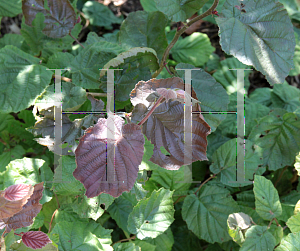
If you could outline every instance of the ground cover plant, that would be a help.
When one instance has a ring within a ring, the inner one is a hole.
[[[0,0],[1,37],[0,35],[0,210],[1,250],[119,250],[133,251],[254,250],[300,250],[300,60],[299,56],[300,14],[300,2],[295,0],[188,0],[132,0],[106,1],[66,0]],[[244,98],[245,135],[239,135],[246,144],[237,145],[237,111],[240,105],[237,100],[241,92]],[[244,156],[243,180],[238,179],[237,156]],[[237,69],[244,69],[244,88],[240,90]],[[61,145],[57,147],[57,134],[60,123]],[[191,88],[188,87],[188,73],[191,69]],[[193,124],[188,126],[187,113]],[[113,75],[114,87],[109,86]],[[185,147],[190,139],[192,147]]]

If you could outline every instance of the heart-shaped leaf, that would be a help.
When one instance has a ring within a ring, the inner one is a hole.
[[[48,244],[52,242],[46,234],[40,231],[31,231],[24,233],[22,236],[22,240],[25,245],[30,248],[35,249],[40,249]]]
[[[115,197],[117,197],[125,191],[130,191],[133,186],[138,174],[138,167],[142,161],[143,153],[144,139],[140,127],[135,124],[129,124],[123,125],[124,123],[123,119],[117,115],[106,119],[101,118],[93,128],[89,128],[81,139],[79,144],[75,152],[77,167],[73,174],[76,179],[82,182],[86,189],[86,197],[91,198],[103,193],[107,193]],[[107,172],[106,167],[106,156],[114,165],[114,170],[115,178],[113,182],[106,181]],[[108,130],[114,134],[114,139],[107,139]],[[113,146],[114,144],[114,152],[106,150],[108,145]],[[114,131],[110,128],[108,128],[109,123],[114,123]]]
[[[69,34],[69,33],[74,27],[76,23],[76,15],[74,9],[68,0],[24,0],[22,3],[22,8],[25,19],[25,23],[30,26],[32,25],[32,21],[34,20],[37,13],[43,13],[45,17],[45,21],[44,22],[46,25],[42,32],[48,36],[54,38],[60,38],[65,36]]]
[[[143,132],[154,146],[153,154],[150,160],[151,161],[156,164],[167,169],[174,170],[179,169],[184,163],[184,104],[178,101],[170,101],[161,103],[154,111],[143,125]],[[182,79],[177,77],[166,79],[152,79],[146,82],[142,81],[139,82],[131,93],[131,101],[134,106],[141,103],[148,107],[154,103],[146,99],[148,96],[153,93],[164,88],[177,90],[178,89],[184,90],[184,83]],[[203,160],[207,160],[206,153],[207,141],[206,137],[210,132],[210,126],[205,121],[201,114],[192,114],[192,153],[189,153],[191,161]],[[162,145],[171,155],[167,156],[160,151]],[[193,105],[193,111],[200,111],[200,107],[198,103]],[[195,92],[192,90],[192,98],[197,99]]]

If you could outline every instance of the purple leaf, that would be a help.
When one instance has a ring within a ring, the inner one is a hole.
[[[109,117],[114,124],[115,130],[114,140],[111,139],[107,140],[107,131],[112,129],[107,128],[107,119],[101,118],[94,127],[88,129],[85,134],[80,140],[80,142],[75,152],[77,167],[73,173],[74,177],[82,183],[86,189],[86,197],[91,198],[97,196],[102,193],[107,193],[115,197],[117,197],[125,191],[130,191],[134,184],[138,174],[138,168],[142,160],[143,155],[144,137],[139,126],[135,124],[128,124],[124,125],[124,120],[118,116]],[[114,178],[115,182],[107,183],[106,160],[106,153],[107,145],[115,146],[115,160],[113,152],[107,152],[107,158],[110,158],[111,163],[115,163],[114,170],[115,176]]]
[[[15,230],[15,229],[28,226],[32,224],[33,220],[40,211],[42,207],[42,206],[39,202],[43,195],[43,182],[40,183],[35,185],[34,188],[33,192],[31,196],[23,207],[22,210],[10,217],[6,218],[3,219],[3,221],[6,225],[6,231],[9,232],[13,229]]]
[[[54,38],[61,38],[69,34],[69,33],[74,27],[77,22],[76,15],[74,10],[72,6],[68,0],[47,0],[49,1],[41,0],[22,0],[22,9],[25,19],[25,23],[30,26],[32,25],[32,22],[36,16],[37,13],[41,13],[46,17],[44,22],[46,25],[44,29],[43,28],[43,33],[48,36]]]
[[[23,205],[27,203],[29,197],[32,195],[33,191],[33,187],[30,185],[19,184],[21,185],[13,185],[9,187],[4,191],[0,191],[0,220],[2,220],[5,218],[10,217],[19,212],[22,210]]]
[[[162,102],[154,111],[143,125],[142,131],[154,146],[153,154],[150,161],[166,169],[175,170],[179,169],[182,165],[191,163],[198,160],[207,160],[206,154],[207,144],[207,136],[211,131],[210,127],[205,121],[202,114],[192,114],[192,151],[187,154],[190,163],[184,163],[184,106],[181,102],[186,94],[184,94],[184,83],[182,79],[177,77],[166,79],[152,79],[146,82],[140,81],[132,92],[131,95],[131,101],[134,106],[140,103],[144,104],[149,110],[154,103],[152,99],[148,99],[149,95],[156,93],[160,96],[165,97],[165,102]],[[199,104],[197,102],[193,102],[193,111],[201,111]],[[167,156],[160,151],[160,147],[163,147],[171,154]],[[197,100],[196,93],[192,90],[192,98]],[[174,99],[174,92],[178,95],[174,102],[173,100],[166,101],[166,99]],[[132,116],[136,115],[133,112]]]
[[[24,233],[22,236],[22,240],[25,245],[30,248],[35,249],[40,249],[48,244],[52,242],[46,234],[40,231],[31,231]]]

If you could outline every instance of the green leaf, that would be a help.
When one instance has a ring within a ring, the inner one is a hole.
[[[121,17],[116,17],[113,13],[109,8],[109,7],[102,4],[98,2],[91,1],[87,1],[84,5],[82,9],[82,11],[87,19],[89,20],[91,25],[95,26],[106,27],[104,28],[110,30],[114,27],[112,27],[112,23],[122,24],[123,18]]]
[[[71,63],[71,70],[73,83],[78,86],[88,89],[99,89],[99,83],[100,85],[99,76],[100,72],[99,69],[102,69],[105,63],[111,59],[117,56],[113,46],[111,48],[107,47],[102,47],[103,42],[99,42],[97,43],[91,44],[83,49],[74,59]]]
[[[73,175],[73,173],[76,168],[75,158],[70,156],[62,156],[60,160],[59,161],[60,165],[55,169],[54,178],[52,186],[52,190],[58,195],[65,195],[67,196],[83,194],[85,190],[83,185],[82,185],[80,181],[76,180]]]
[[[170,228],[169,227],[166,231],[155,238],[154,239],[148,238],[145,241],[152,244],[152,245],[156,246],[155,251],[159,251],[162,250],[167,251],[171,251],[174,243],[174,239],[173,234]]]
[[[142,6],[145,11],[150,12],[158,11],[158,9],[157,9],[155,1],[151,0],[140,0],[140,2]]]
[[[156,247],[156,246],[149,243],[148,242],[136,239],[134,242],[135,245],[141,248],[141,250],[139,251],[155,251]]]
[[[277,220],[283,220],[281,221],[287,222],[289,218],[290,218],[295,214],[294,212],[296,207],[295,207],[300,198],[300,193],[294,190],[288,194],[280,197],[280,199],[283,211],[281,216],[277,218],[279,219]]]
[[[221,64],[221,68],[214,73],[213,76],[226,90],[229,95],[233,93],[237,92],[237,70],[233,70],[236,69],[250,69],[250,67],[242,63],[235,58],[231,57],[221,61],[220,64]],[[249,78],[250,70],[245,70],[244,73],[244,84],[245,94],[247,94],[247,91],[250,85]]]
[[[208,0],[199,0],[201,1],[193,0],[187,0],[189,1],[183,0],[154,0],[158,9],[159,10],[166,14],[172,21],[177,22],[181,21],[184,22],[199,10]]]
[[[234,6],[236,5],[241,6],[238,0],[226,1],[220,14],[220,17],[215,17],[219,27],[220,43],[225,53],[235,56],[238,60],[247,65],[251,65],[264,74],[270,84],[283,83],[290,70],[293,66],[293,59],[295,44],[295,40],[293,26],[286,11],[281,3],[270,0],[260,0],[256,1],[248,0],[243,1],[245,13]]]
[[[7,113],[12,112],[17,112],[26,108],[33,104],[36,98],[45,88],[50,82],[53,73],[51,71],[47,71],[45,67],[39,64],[39,59],[28,54],[13,46],[8,45],[0,50],[0,77],[0,90],[0,110]]]
[[[119,38],[120,43],[129,45],[132,47],[149,47],[154,49],[157,53],[160,60],[168,44],[165,33],[165,27],[167,24],[167,19],[165,15],[159,11],[153,12],[148,13],[144,11],[139,11],[130,13],[122,24],[120,29]]]
[[[209,59],[209,57],[215,50],[215,48],[211,45],[210,40],[207,35],[199,32],[194,32],[194,33],[178,41],[171,50],[172,57],[178,62],[187,63],[191,64],[195,66],[201,66],[205,64]]]
[[[212,163],[210,169],[214,174],[218,174],[217,179],[224,184],[231,187],[242,187],[250,185],[249,180],[253,180],[253,174],[263,174],[267,168],[263,167],[260,167],[262,164],[260,149],[256,148],[255,151],[252,149],[253,143],[247,140],[245,147],[245,156],[244,160],[245,166],[245,175],[244,182],[238,183],[236,182],[237,178],[237,166],[236,157],[238,153],[244,155],[244,147],[236,147],[236,139],[231,139],[218,148],[216,152],[212,156]]]
[[[226,222],[229,215],[239,211],[239,206],[233,199],[230,194],[228,190],[215,185],[209,186],[206,185],[199,191],[197,196],[194,194],[188,195],[185,199],[182,208],[182,214],[183,220],[187,221],[188,228],[199,238],[211,243],[217,242],[221,243],[227,241],[231,239],[227,231],[227,226]]]
[[[283,237],[283,228],[280,226],[278,226],[273,223],[274,224],[271,224],[269,231],[274,236],[276,240],[276,245],[279,245]]]
[[[124,231],[129,232],[127,228],[128,224],[128,217],[129,215],[132,211],[137,202],[134,194],[130,194],[126,192],[125,192],[120,196],[119,196],[107,210],[113,219],[115,220],[119,227],[123,229]],[[134,200],[131,199],[131,197],[134,197]]]
[[[23,147],[19,145],[16,146],[8,151],[4,152],[0,155],[0,172],[2,172],[6,170],[6,166],[12,161],[16,159],[20,159],[25,153],[25,151]]]
[[[145,140],[144,149],[144,153],[143,157],[142,162],[139,167],[139,170],[154,170],[161,167],[157,165],[150,161],[148,160],[152,157],[153,153],[154,145],[149,141],[145,135],[144,136]]]
[[[152,192],[151,196],[140,201],[138,203],[130,214],[128,218],[128,229],[131,233],[136,234],[137,238],[142,240],[148,237],[155,238],[159,235],[166,231],[171,224],[174,220],[174,211],[173,202],[172,198],[173,192],[163,188],[160,189],[160,190]]]
[[[12,17],[16,16],[21,13],[22,13],[22,1],[20,0],[14,0],[8,1],[2,0],[4,1],[0,1],[0,17]]]
[[[30,25],[25,24],[25,20],[23,18],[21,33],[25,40],[25,41],[28,45],[33,53],[38,54],[41,52],[44,47],[46,42],[50,40],[49,39],[46,35],[42,33],[42,31],[45,27],[45,16],[41,13],[37,13],[36,17],[33,19],[31,27]]]
[[[192,70],[192,86],[197,95],[197,97],[200,102],[201,110],[206,112],[211,111],[227,111],[227,106],[229,102],[228,95],[223,87],[217,82],[215,80],[212,76],[201,69],[197,70]],[[206,121],[210,126],[212,132],[215,131],[217,126],[226,118],[226,114],[203,114]],[[176,66],[176,70],[178,70],[179,75],[184,79],[184,72],[177,69],[196,69],[195,67],[188,64],[183,64],[181,63]]]
[[[108,62],[103,68],[113,67],[121,69],[114,72],[115,79],[114,83],[115,89],[115,98],[119,101],[126,101],[128,98],[130,93],[137,83],[142,80],[147,80],[151,79],[152,73],[159,68],[158,62],[156,54],[154,50],[150,48],[136,47],[138,48],[132,48],[128,51],[124,52],[120,54],[115,58]],[[103,76],[105,73],[107,71],[103,71],[99,74],[102,76],[101,80],[100,88],[105,91],[107,90],[107,83],[106,76]]]
[[[71,205],[74,211],[82,218],[91,218],[96,221],[100,216],[102,216],[106,209],[113,203],[114,199],[111,195],[103,193],[98,196],[92,198],[88,198],[84,195],[78,197],[75,202]]]
[[[138,246],[136,246],[136,244],[132,242],[129,242],[125,243],[116,243],[113,247],[114,249],[112,250],[117,251],[138,251],[140,250]]]
[[[153,171],[150,180],[158,184],[163,187],[172,191],[175,191],[173,195],[178,194],[182,195],[182,193],[186,193],[190,187],[192,183],[184,183],[184,180],[187,179],[192,180],[192,174],[193,173],[189,172],[189,177],[185,177],[186,174],[185,171],[186,166],[182,166],[179,170],[168,170],[160,167],[154,170]]]
[[[147,196],[148,191],[147,191],[143,188],[142,184],[141,184],[136,181],[133,187],[130,192],[130,193],[135,194],[137,201],[141,200],[142,199]]]
[[[278,193],[271,181],[262,176],[255,175],[254,183],[254,187],[253,189],[255,197],[255,205],[257,213],[264,219],[267,220],[271,220],[274,218],[279,217],[282,213],[282,208],[280,202]]]
[[[291,233],[287,235],[287,236],[283,238],[280,244],[275,250],[276,251],[300,251],[300,232],[296,233]]]
[[[5,34],[0,40],[0,49],[1,49],[7,45],[12,45],[18,48],[21,48],[22,44],[24,40],[24,39],[21,35],[17,34],[15,34],[7,33],[9,34]]]
[[[296,154],[300,151],[300,121],[296,114],[292,113],[286,113],[286,111],[279,109],[274,109],[269,115],[264,117],[258,121],[258,125],[253,128],[249,136],[249,140],[250,140],[262,148],[263,148],[263,155],[264,165],[268,165],[269,169],[275,171],[287,165],[292,165],[295,159]]]
[[[300,232],[300,212],[297,213],[297,214],[288,219],[288,221],[286,223],[287,225],[290,229],[292,233],[295,233]]]
[[[87,97],[86,91],[84,89],[69,82],[63,82],[62,85],[62,110],[65,111],[75,111],[86,101]],[[39,110],[48,109],[46,108],[52,107],[56,99],[56,95],[57,95],[54,91],[55,87],[54,83],[53,85],[49,85],[41,95],[36,99],[35,103]]]
[[[104,251],[112,251],[111,242],[111,234],[112,230],[106,229],[99,224],[95,222],[91,222],[87,223],[78,221],[73,222],[61,221],[57,222],[50,234],[50,238],[53,240],[58,234],[59,240],[55,243],[58,245],[58,249],[67,251],[71,250],[75,250]]]
[[[298,176],[300,176],[300,151],[299,153],[296,157],[295,164],[294,165],[298,173]]]
[[[44,23],[46,24],[45,28],[43,29],[43,33],[50,37],[55,38],[61,38],[69,34],[74,27],[76,23],[76,14],[73,7],[68,0],[62,0],[58,2],[51,0],[47,0],[46,2],[39,0],[23,0],[22,5],[22,9],[26,24],[31,26],[33,21],[38,13],[42,13],[45,17]]]
[[[274,85],[273,90],[271,94],[272,107],[285,109],[285,110],[289,112],[293,112],[297,110],[296,109],[300,107],[300,90],[297,88],[288,84],[289,83],[285,83],[281,85]]]
[[[21,243],[14,243],[10,246],[10,250],[15,251],[32,251],[33,249],[26,246],[25,245],[22,241]],[[41,251],[58,251],[58,249],[54,244],[50,243],[47,244],[47,245],[40,249],[37,250]]]
[[[246,233],[246,238],[240,250],[241,251],[248,251],[253,250],[258,251],[273,250],[276,244],[276,240],[274,236],[267,230],[267,226],[261,226],[255,225],[248,229]]]
[[[72,54],[65,52],[57,52],[50,56],[47,62],[47,67],[49,67],[51,69],[64,69],[71,68],[71,63],[74,59],[74,57]]]
[[[272,89],[266,87],[264,88],[258,88],[253,91],[249,96],[249,97],[253,102],[261,104],[266,106],[270,106],[272,102],[271,101],[271,97]]]

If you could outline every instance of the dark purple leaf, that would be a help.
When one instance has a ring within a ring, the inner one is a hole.
[[[146,82],[140,81],[132,92],[131,95],[131,101],[134,106],[140,103],[144,104],[149,110],[154,103],[154,100],[148,98],[150,94],[156,93],[156,95],[165,97],[165,102],[162,102],[154,111],[143,125],[142,130],[144,133],[154,146],[153,154],[150,161],[167,169],[174,170],[179,169],[182,165],[191,163],[198,160],[207,160],[206,154],[207,144],[207,135],[211,132],[210,127],[205,121],[202,114],[192,114],[192,151],[188,154],[189,163],[184,163],[184,105],[181,103],[185,95],[183,91],[184,89],[184,83],[182,79],[177,77],[166,79],[152,79]],[[193,102],[193,111],[201,111],[199,104],[197,102]],[[163,147],[171,154],[167,156],[160,151],[160,147]],[[192,90],[192,98],[197,100],[196,93]],[[175,98],[175,100],[166,101],[166,98],[174,99]],[[175,91],[177,95],[176,99],[174,93]]]
[[[33,220],[40,211],[42,207],[42,206],[39,202],[43,195],[43,182],[40,183],[35,185],[34,188],[33,192],[31,196],[23,207],[22,210],[15,214],[11,217],[7,218],[4,218],[3,221],[6,225],[6,231],[9,232],[13,229],[15,230],[15,229],[28,226],[32,224]]]
[[[31,231],[24,233],[22,236],[22,240],[25,245],[30,248],[35,249],[40,249],[48,244],[52,242],[46,234],[40,231]]]
[[[2,220],[5,218],[10,217],[17,213],[21,211],[23,206],[27,203],[29,197],[32,195],[33,191],[33,187],[30,185],[19,184],[21,185],[13,185],[9,187],[5,190],[0,192],[0,220]]]
[[[143,155],[144,137],[139,126],[135,124],[128,124],[124,125],[124,120],[118,116],[114,116],[112,119],[115,129],[115,140],[107,140],[107,130],[111,129],[107,127],[107,119],[100,118],[94,128],[89,128],[81,139],[79,144],[75,152],[77,167],[73,173],[74,177],[78,180],[82,182],[86,189],[86,196],[90,198],[97,196],[102,193],[107,193],[115,197],[117,197],[125,191],[130,191],[134,184],[138,174],[138,168],[142,160]],[[111,163],[115,163],[114,170],[115,175],[114,179],[115,183],[107,183],[106,160],[106,150],[107,144],[111,146],[115,145],[115,159],[113,159],[114,155],[113,152],[107,152],[107,158],[110,158]]]
[[[43,28],[43,33],[48,36],[54,38],[61,38],[69,34],[69,33],[74,27],[77,22],[76,15],[74,10],[72,6],[68,0],[22,0],[22,9],[25,19],[25,23],[30,26],[32,25],[32,22],[35,18],[37,13],[41,13],[46,17],[44,22],[46,25],[44,29]],[[48,3],[47,5],[44,3]]]

